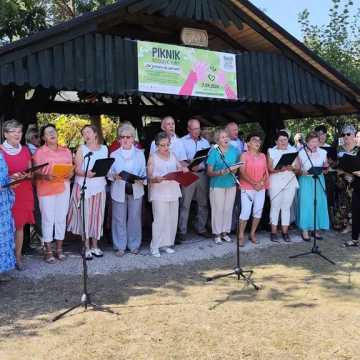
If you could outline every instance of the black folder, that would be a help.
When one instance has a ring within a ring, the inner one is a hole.
[[[280,159],[275,168],[275,170],[279,170],[284,167],[291,165],[293,165],[292,164],[298,155],[298,152],[294,152],[292,153],[287,153],[282,155]]]
[[[49,163],[45,163],[31,167],[24,171],[24,173],[31,173],[43,168],[44,167],[49,165]],[[11,181],[7,184],[2,186],[5,188],[9,187],[30,179],[26,178],[24,179],[20,179]]]
[[[324,172],[323,171],[325,168],[321,166],[320,167],[318,166],[314,166],[312,167],[308,170],[308,174],[313,175],[319,176],[320,175]]]
[[[190,163],[189,165],[189,169],[190,169],[202,163],[207,157],[210,150],[210,147],[197,151]]]
[[[334,147],[328,146],[330,147],[320,147],[323,149],[327,152],[327,157],[333,160],[334,161],[338,160],[337,159],[337,149]]]
[[[360,170],[360,157],[355,155],[344,154],[339,160],[339,168],[346,172],[351,174],[352,172]]]
[[[95,177],[102,177],[107,175],[112,165],[115,160],[114,158],[105,158],[103,159],[97,159],[94,164],[93,168],[90,170],[95,173],[96,173]]]
[[[124,181],[129,183],[134,184],[136,180],[144,180],[147,178],[145,177],[141,177],[133,174],[126,171],[121,171],[119,174]]]
[[[49,165],[49,163],[44,163],[42,164],[41,164],[31,167],[23,172],[27,173],[31,173],[36,171],[44,167]]]

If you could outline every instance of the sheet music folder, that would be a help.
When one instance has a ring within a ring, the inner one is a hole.
[[[323,173],[324,167],[320,167],[315,166],[311,167],[308,171],[308,174],[313,175],[319,176],[320,175]]]
[[[90,170],[95,173],[96,173],[95,177],[102,177],[107,175],[112,165],[115,160],[114,158],[105,158],[103,159],[97,159],[94,164],[93,168]]]
[[[189,165],[189,169],[190,169],[202,163],[207,157],[210,150],[210,147],[197,151],[194,156]]]
[[[351,174],[352,172],[360,170],[360,157],[358,156],[351,155],[347,154],[344,154],[339,160],[339,167],[344,171]]]
[[[321,149],[325,150],[327,153],[327,157],[333,160],[334,161],[336,161],[337,157],[337,149],[334,147],[329,146],[327,147],[321,147]]]
[[[185,172],[179,171],[175,171],[177,172],[172,172],[165,175],[164,178],[164,179],[168,180],[172,180],[176,181],[181,185],[185,187],[189,186],[197,180],[199,179],[199,177],[193,173],[189,172],[183,173]]]
[[[124,181],[129,183],[134,184],[136,180],[143,180],[147,178],[145,177],[141,177],[133,174],[126,171],[121,171],[119,174]]]
[[[275,168],[275,170],[279,170],[284,167],[291,165],[295,160],[298,155],[298,152],[294,152],[290,153],[287,153],[282,155],[280,159]]]
[[[49,163],[45,163],[31,167],[24,171],[24,173],[31,173],[43,168],[44,167],[49,165]],[[6,188],[17,184],[27,180],[31,180],[28,178],[22,178],[24,179],[20,179],[12,181],[5,185],[3,185],[3,188]]]

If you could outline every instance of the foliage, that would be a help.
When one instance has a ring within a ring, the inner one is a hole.
[[[47,26],[46,13],[46,0],[0,0],[0,44],[13,41],[26,36],[36,31],[44,30]]]
[[[101,7],[114,3],[117,0],[52,0],[49,7],[49,11],[52,16],[53,22],[56,23],[64,21],[87,12],[95,11]]]
[[[351,16],[351,11],[354,6],[354,1],[350,0],[332,0],[332,7],[329,12],[329,24],[321,26],[310,24],[310,13],[306,8],[299,16],[299,22],[301,26],[305,44],[326,61],[354,82],[360,86],[360,7],[355,10],[355,15]]]
[[[329,20],[328,24],[322,26],[310,24],[310,13],[306,8],[299,16],[299,22],[301,26],[305,45],[311,49],[323,59],[355,83],[360,86],[360,7],[355,10],[355,15],[351,16],[350,13],[354,6],[354,1],[350,0],[332,0],[332,6],[329,12]],[[334,116],[325,118],[311,118],[291,120],[287,121],[286,125],[294,136],[298,131],[305,134],[312,130],[318,125],[323,124],[328,127],[329,138],[329,142],[335,144],[341,132],[342,127],[346,124],[351,123],[358,127],[359,125],[359,119],[355,116]]]
[[[39,127],[48,123],[51,123],[55,125],[57,129],[59,138],[59,143],[73,149],[77,148],[82,142],[81,129],[86,125],[91,123],[90,118],[85,116],[50,114],[38,114],[38,123]],[[118,125],[110,117],[102,115],[101,118],[101,126],[105,141],[107,144],[111,144],[116,138],[116,133]]]

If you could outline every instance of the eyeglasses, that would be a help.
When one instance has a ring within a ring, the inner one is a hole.
[[[343,132],[342,137],[348,136],[352,136],[354,134],[350,133],[344,133]]]
[[[130,139],[133,137],[131,136],[120,136],[121,139]]]

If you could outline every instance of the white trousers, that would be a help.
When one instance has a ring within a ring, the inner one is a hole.
[[[278,225],[280,210],[281,212],[281,225],[286,226],[290,225],[290,221],[291,207],[293,203],[296,191],[296,186],[292,186],[276,192],[273,188],[269,190],[269,194],[271,202],[270,217],[270,223],[273,225]]]
[[[261,218],[265,199],[265,190],[255,191],[257,190],[249,190],[241,189],[241,207],[240,220],[247,221],[250,217],[252,211],[252,217],[259,219]]]
[[[42,238],[44,242],[50,242],[54,239],[59,240],[63,240],[65,235],[66,225],[66,218],[69,206],[70,190],[70,186],[69,182],[65,183],[65,188],[64,192],[59,194],[46,196],[39,196],[39,206],[41,214]]]
[[[234,186],[230,188],[210,188],[209,195],[210,199],[211,211],[211,218],[212,230],[213,234],[218,235],[225,233],[230,233],[231,230],[232,214],[236,193],[236,187]]]
[[[153,221],[152,228],[152,240],[150,245],[151,251],[157,251],[159,248],[172,246],[174,245],[177,229],[178,221],[178,217],[179,201],[166,201],[152,200]]]

